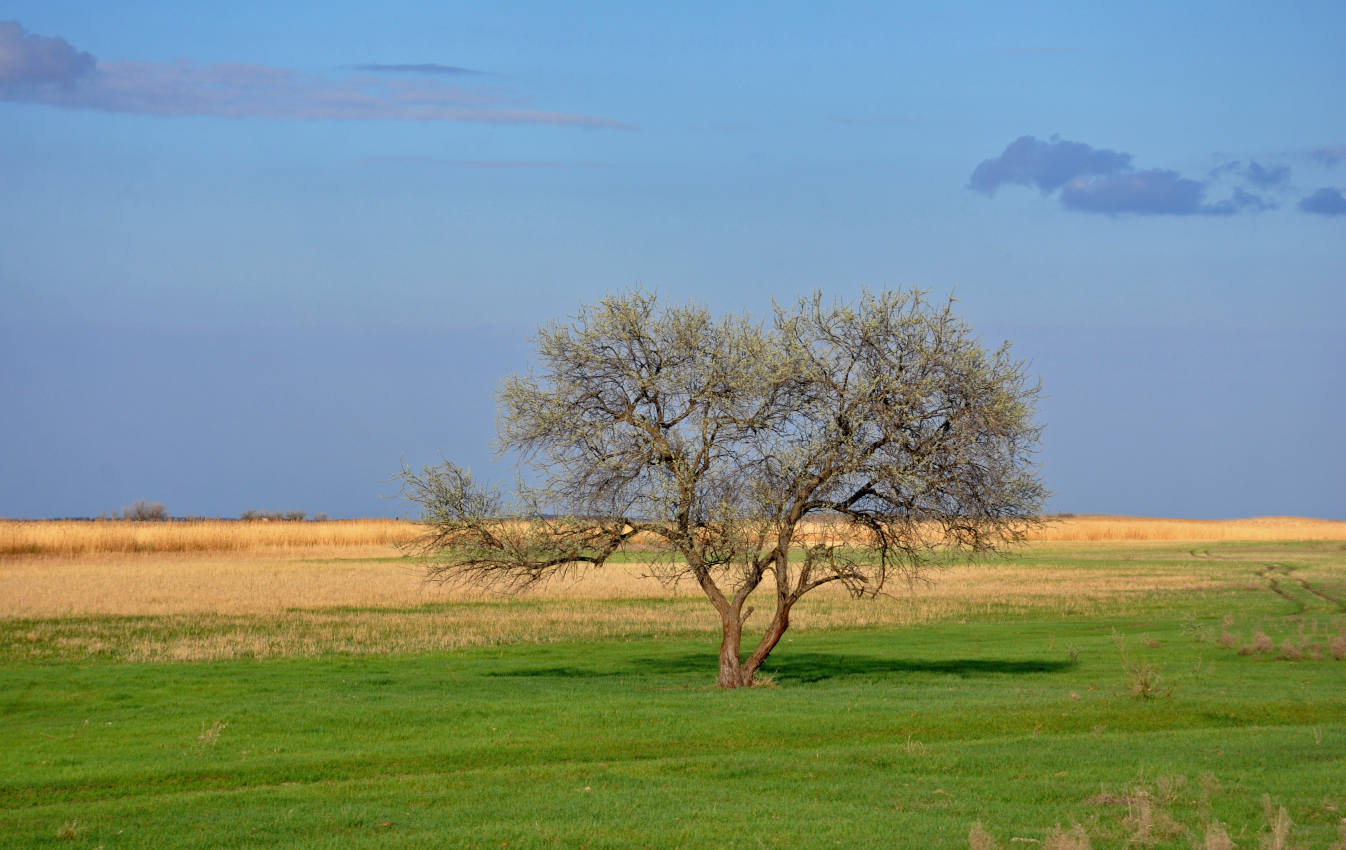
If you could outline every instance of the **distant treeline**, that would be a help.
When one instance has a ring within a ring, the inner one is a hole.
[[[170,515],[164,504],[145,500],[138,500],[117,511],[101,514],[95,517],[59,517],[52,520],[86,521],[178,522],[233,521],[232,517],[216,517],[197,515],[177,517]],[[298,510],[277,511],[250,509],[240,514],[236,521],[284,521],[293,522],[306,521],[324,522],[330,519],[328,514],[320,512],[309,516],[306,511]]]

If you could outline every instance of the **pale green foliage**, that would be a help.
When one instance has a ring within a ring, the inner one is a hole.
[[[1037,389],[1006,348],[987,352],[949,306],[933,307],[917,292],[868,293],[856,304],[827,304],[819,293],[761,322],[740,316],[714,317],[702,306],[664,306],[650,293],[614,294],[537,334],[538,372],[507,379],[500,395],[500,448],[518,453],[546,484],[524,492],[508,510],[498,492],[476,486],[467,472],[449,463],[402,475],[410,497],[422,505],[430,532],[421,544],[441,558],[431,576],[468,579],[514,588],[581,564],[598,564],[635,540],[668,553],[665,578],[696,580],[719,612],[727,628],[721,682],[729,685],[726,667],[745,685],[788,625],[788,610],[805,592],[835,582],[858,596],[878,594],[894,574],[912,576],[935,545],[985,552],[1019,540],[1040,511],[1044,493],[1030,460],[1040,431],[1032,418]],[[776,613],[754,655],[738,669],[738,633],[747,617],[743,602],[769,576],[775,581]],[[803,539],[800,523],[816,517],[834,518],[845,528],[836,537]],[[791,549],[805,554],[791,563]]]

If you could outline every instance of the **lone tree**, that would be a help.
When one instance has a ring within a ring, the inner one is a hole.
[[[878,595],[896,576],[912,580],[940,549],[987,554],[1019,541],[1038,516],[1045,493],[1031,462],[1040,430],[1033,420],[1037,386],[1004,346],[989,353],[948,305],[934,306],[918,291],[867,293],[855,304],[827,303],[818,293],[762,322],[739,316],[714,317],[704,307],[666,305],[643,291],[611,296],[537,332],[538,372],[508,378],[499,394],[500,451],[516,451],[544,483],[509,500],[452,462],[400,473],[406,497],[420,504],[427,532],[414,544],[431,558],[430,580],[473,582],[513,592],[548,578],[602,565],[625,548],[652,550],[663,580],[694,579],[719,614],[722,627],[718,684],[727,688],[747,686],[789,626],[792,607],[809,591],[834,583],[858,598]],[[750,595],[765,583],[775,601],[770,620],[746,658],[740,650]]]

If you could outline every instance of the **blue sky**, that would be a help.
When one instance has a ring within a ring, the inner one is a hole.
[[[1346,519],[1346,450],[1346,109],[1346,4],[1175,4],[682,4],[654,10],[633,4],[258,3],[18,2],[0,8],[0,394],[0,516],[91,516],[145,497],[178,514],[236,515],[247,508],[319,510],[336,516],[407,514],[388,478],[400,465],[453,457],[490,476],[511,477],[510,462],[492,459],[493,388],[506,373],[527,368],[532,329],[610,291],[640,285],[722,310],[758,312],[816,288],[849,299],[864,287],[917,286],[948,295],[992,344],[1008,337],[1044,381],[1042,467],[1054,510],[1211,517],[1291,513]]]

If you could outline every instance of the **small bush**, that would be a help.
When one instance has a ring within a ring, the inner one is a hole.
[[[138,500],[122,508],[121,515],[124,520],[137,521],[165,521],[169,519],[166,507],[162,503]]]

